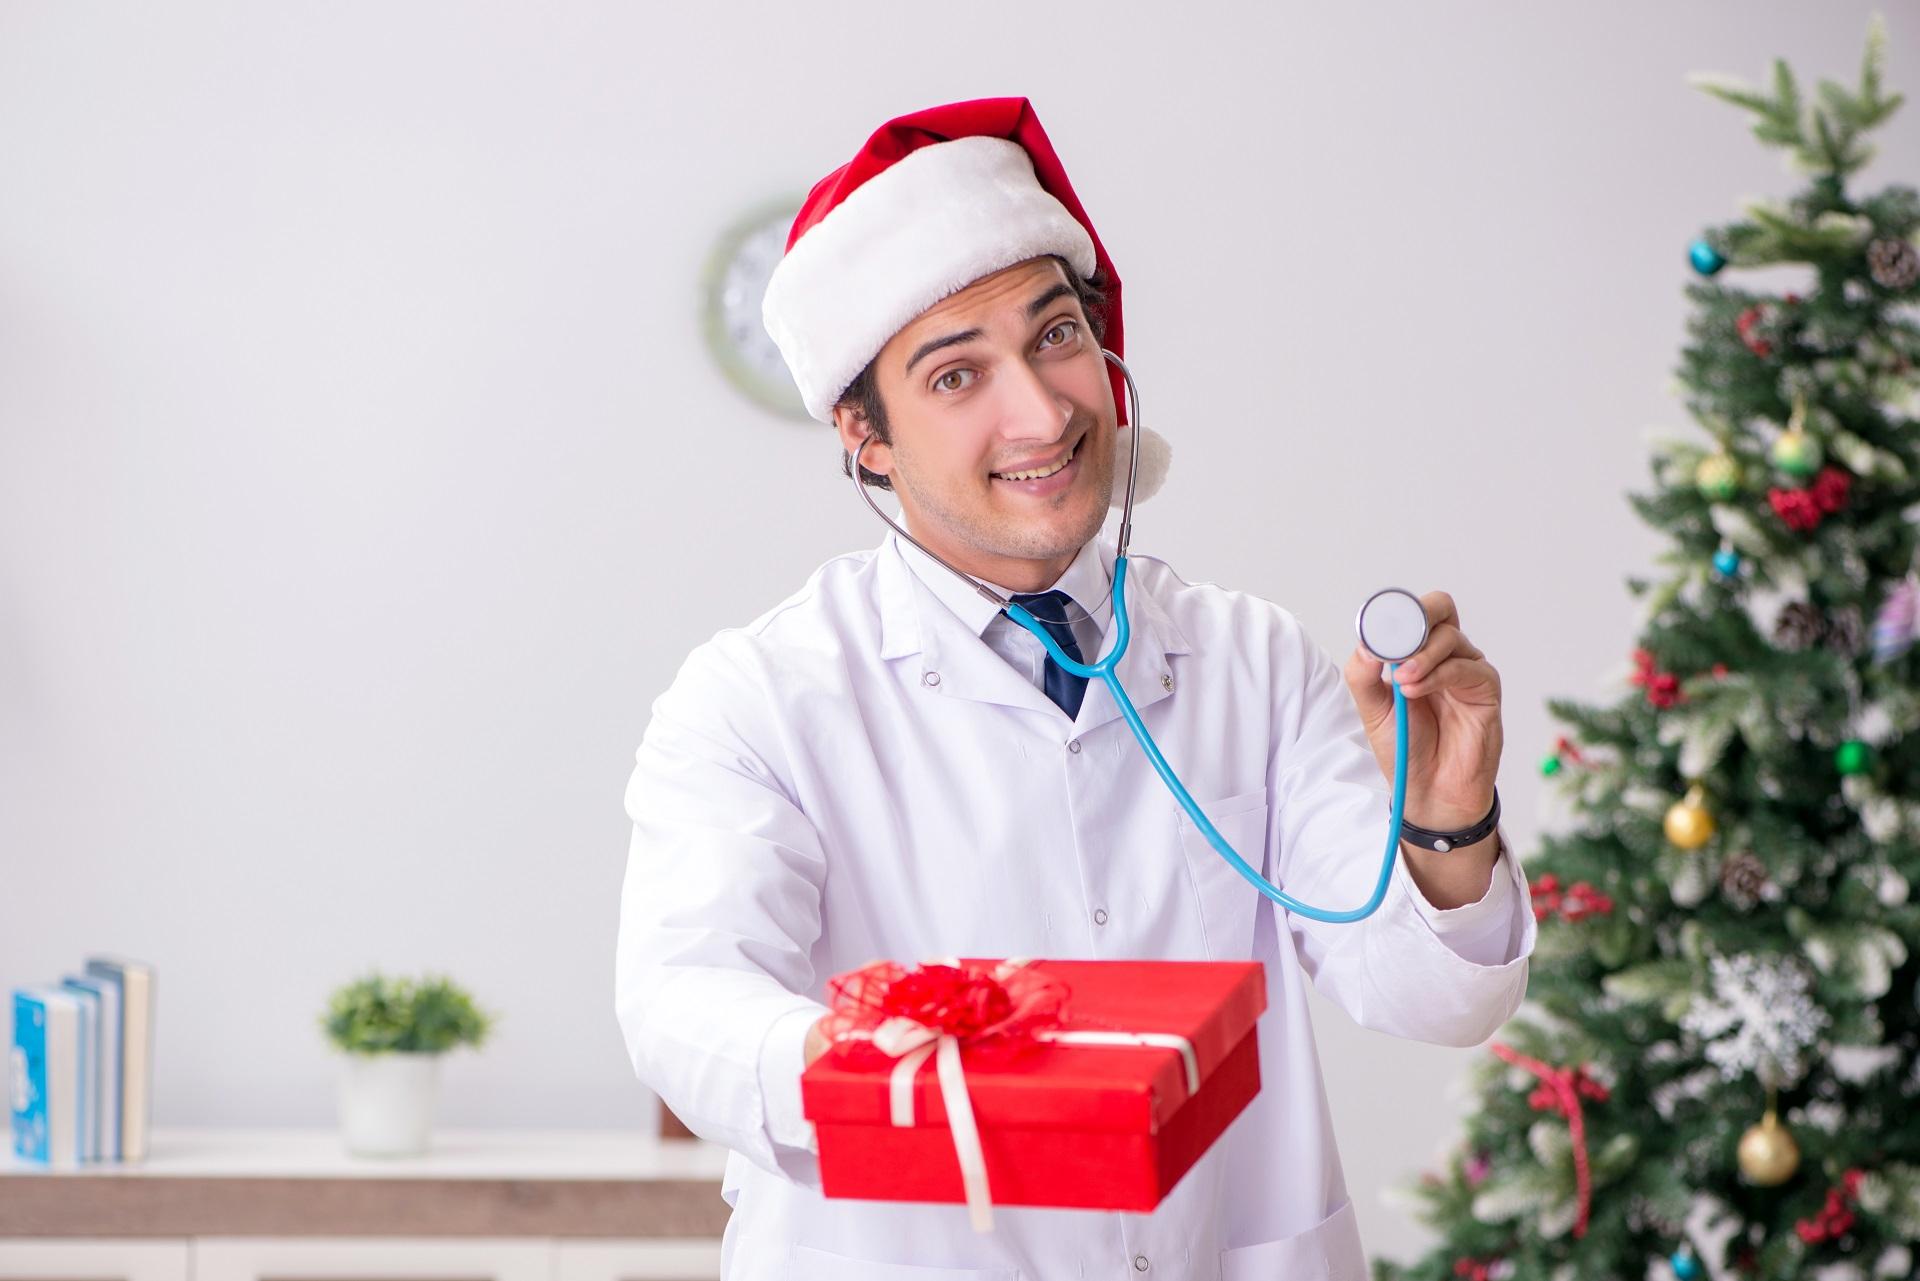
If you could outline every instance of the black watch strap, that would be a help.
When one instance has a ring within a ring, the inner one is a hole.
[[[1497,825],[1501,811],[1500,799],[1496,784],[1491,809],[1485,817],[1471,826],[1454,831],[1437,831],[1420,827],[1404,820],[1401,825],[1401,839],[1419,846],[1441,852],[1476,843],[1491,833]]]

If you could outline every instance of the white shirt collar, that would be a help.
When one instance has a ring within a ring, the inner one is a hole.
[[[913,543],[896,533],[891,535],[909,565],[928,588],[977,635],[982,635],[994,619],[1005,614]],[[1109,550],[1098,534],[1084,543],[1065,571],[1046,590],[1064,590],[1079,608],[1090,613],[1102,637],[1111,616]],[[1017,594],[1003,585],[972,575],[968,576],[1007,597]],[[920,536],[902,512],[900,524],[916,537]]]

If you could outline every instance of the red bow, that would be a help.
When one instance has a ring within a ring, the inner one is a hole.
[[[904,1018],[952,1036],[971,1047],[987,1043],[1026,1043],[1033,1031],[1060,1026],[1068,992],[1066,985],[1035,968],[973,963],[921,965],[910,970],[892,961],[880,961],[829,979],[827,997],[832,1010],[823,1029],[830,1040],[841,1040],[848,1032],[871,1031],[892,1018]]]

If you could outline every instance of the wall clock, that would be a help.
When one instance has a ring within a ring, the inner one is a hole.
[[[728,226],[718,239],[703,269],[701,285],[704,335],[708,347],[729,383],[758,405],[786,417],[814,421],[806,411],[783,357],[762,323],[761,304],[771,274],[785,252],[786,238],[803,200],[785,197],[752,208]]]

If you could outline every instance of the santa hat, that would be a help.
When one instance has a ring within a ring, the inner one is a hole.
[[[854,158],[815,184],[801,208],[763,299],[763,323],[785,359],[811,417],[830,424],[835,401],[890,339],[929,307],[986,275],[1039,255],[1058,254],[1084,278],[1102,269],[1106,299],[1103,345],[1124,359],[1121,283],[1027,98],[989,98],[936,106],[891,120],[874,132]],[[1107,362],[1121,429],[1114,506],[1125,501],[1124,477],[1136,433],[1143,441],[1135,499],[1142,500],[1159,489],[1171,457],[1164,438],[1128,422],[1124,377]]]

